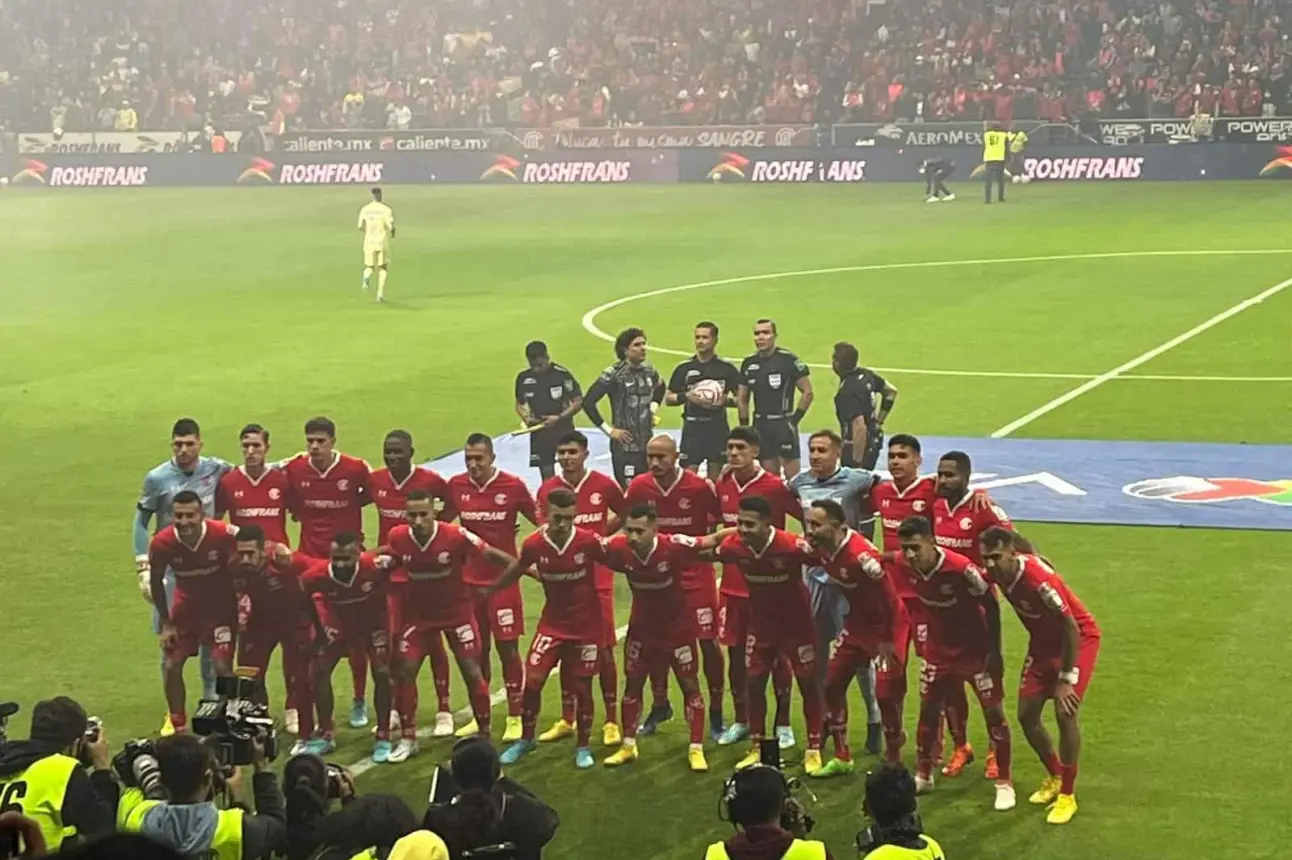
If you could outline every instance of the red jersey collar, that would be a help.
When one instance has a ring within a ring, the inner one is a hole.
[[[176,539],[179,544],[190,551],[196,551],[201,545],[207,534],[207,524],[205,519],[202,520],[197,540],[191,545],[184,541],[177,528],[175,532]]]
[[[572,543],[576,535],[576,529],[572,528],[564,546],[559,546],[550,538],[548,526],[544,526],[542,530],[543,538],[552,548],[556,550],[559,555],[564,555]]]
[[[422,551],[426,551],[433,542],[438,533],[438,520],[432,518],[432,527],[430,536],[424,544],[418,539],[411,526],[409,526],[409,536],[417,547]]]

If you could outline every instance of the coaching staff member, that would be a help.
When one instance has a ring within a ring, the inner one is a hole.
[[[753,426],[761,438],[762,467],[774,474],[783,474],[787,481],[800,471],[801,451],[798,426],[813,402],[814,395],[808,367],[795,354],[776,345],[777,331],[775,321],[761,318],[754,326],[755,353],[744,359],[739,371],[744,381],[738,393],[738,414],[741,425],[749,424],[752,397]],[[794,404],[796,390],[801,394],[797,409]]]
[[[618,360],[604,370],[588,391],[582,408],[593,424],[609,437],[615,479],[625,488],[634,477],[647,471],[646,446],[652,434],[658,408],[664,397],[665,389],[663,380],[656,369],[646,360],[647,342],[644,330],[635,327],[626,329],[616,337],[614,348]],[[606,396],[610,398],[611,420],[607,425],[596,405]]]
[[[716,355],[719,331],[716,323],[704,321],[697,324],[694,331],[695,355],[677,366],[670,377],[665,402],[669,406],[683,405],[683,426],[680,450],[680,461],[685,468],[696,472],[701,463],[707,463],[707,475],[716,479],[725,462],[725,446],[729,429],[726,410],[735,403],[735,396],[743,382],[743,378],[735,366]],[[706,380],[722,383],[726,394],[725,402],[717,406],[709,406],[689,394],[696,384]]]
[[[988,122],[983,137],[983,156],[985,201],[989,205],[992,201],[991,189],[994,182],[996,186],[998,202],[1005,202],[1005,170],[1008,144],[1010,135],[997,122]]]
[[[48,851],[55,852],[70,839],[91,839],[113,833],[120,788],[110,772],[110,756],[105,733],[99,728],[96,736],[87,737],[88,719],[85,710],[71,698],[59,697],[37,703],[32,712],[30,739],[6,742],[0,749],[0,811],[20,813],[38,824]],[[93,772],[87,776],[84,768],[87,763]]]
[[[838,342],[833,349],[832,366],[841,381],[834,397],[835,408],[843,441],[842,464],[874,471],[883,443],[883,426],[896,401],[897,389],[872,370],[859,365],[859,352],[855,346],[846,342]]]
[[[517,375],[515,385],[515,409],[524,425],[544,427],[530,434],[530,466],[539,470],[543,480],[554,477],[557,440],[566,433],[574,429],[573,417],[583,405],[582,391],[577,380],[567,368],[550,360],[546,344],[541,341],[531,341],[524,351],[529,366]]]

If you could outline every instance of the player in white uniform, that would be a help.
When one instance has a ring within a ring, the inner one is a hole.
[[[389,240],[395,236],[395,224],[391,208],[382,202],[382,191],[379,187],[371,189],[372,201],[361,208],[358,220],[358,229],[364,233],[363,247],[364,259],[363,290],[369,291],[374,268],[377,272],[377,301],[384,301],[384,297],[389,256]]]

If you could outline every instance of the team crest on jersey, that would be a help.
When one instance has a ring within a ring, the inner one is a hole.
[[[668,562],[662,562],[657,565],[657,572],[662,574],[668,572]]]
[[[507,496],[503,493],[495,494],[494,500],[495,504],[501,505],[505,504],[507,500]]]
[[[370,592],[374,585],[370,582],[364,582],[361,587],[361,591],[365,592]]]
[[[582,553],[576,553],[574,557],[574,561],[576,565],[580,565],[584,564],[585,560],[585,555]]]
[[[771,388],[778,388],[781,386],[782,378],[780,373],[773,373],[768,375],[768,382]]]
[[[778,558],[773,560],[773,567],[777,570],[783,569],[784,561]]]
[[[926,503],[922,500],[915,500],[912,506],[913,510],[918,513],[923,511],[926,507]],[[887,505],[887,500],[885,500],[885,505]]]
[[[216,561],[220,558],[220,553],[216,550],[208,551],[207,557],[209,561]]]
[[[268,491],[269,499],[277,501],[281,497],[281,491],[277,488],[272,488]]]
[[[437,557],[438,564],[445,565],[449,564],[451,557],[450,553],[446,552],[441,552]]]
[[[940,589],[942,594],[950,596],[954,594],[954,590],[953,586],[948,583],[942,584]]]
[[[597,493],[592,493],[589,500],[591,504],[595,506],[601,504],[602,500],[601,494]]]
[[[684,510],[688,510],[691,505],[690,499],[684,497],[684,498],[679,499],[678,504],[679,509]]]
[[[960,528],[967,531],[972,529],[973,525],[973,520],[969,517],[963,517],[959,522]]]
[[[341,492],[348,492],[349,482],[347,479],[342,479],[337,482],[337,489]]]

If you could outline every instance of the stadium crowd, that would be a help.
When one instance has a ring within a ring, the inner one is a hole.
[[[0,6],[0,116],[9,130],[152,130],[264,124],[274,133],[298,129],[526,127],[979,119],[1072,119],[1081,114],[1134,117],[1273,115],[1288,113],[1289,0],[999,0],[941,0],[927,3],[845,0],[736,4],[707,0],[612,0],[419,4],[406,0],[263,0],[250,9],[235,0],[111,0],[87,5],[61,0],[6,0]]]

